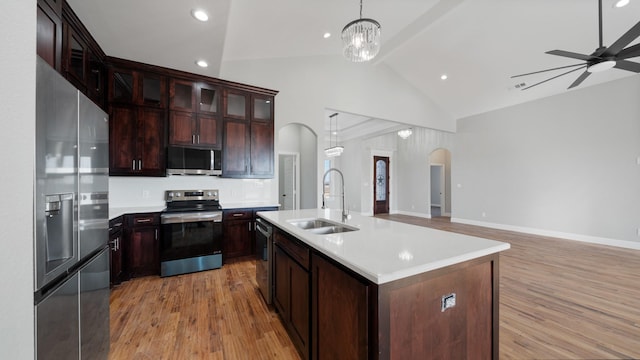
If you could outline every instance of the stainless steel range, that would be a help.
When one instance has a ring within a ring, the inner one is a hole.
[[[165,192],[166,208],[161,215],[161,224],[162,234],[160,244],[161,276],[169,276],[218,268],[222,267],[222,212],[219,202],[218,190],[170,190]]]

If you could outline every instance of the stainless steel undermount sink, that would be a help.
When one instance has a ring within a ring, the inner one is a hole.
[[[293,220],[288,222],[297,227],[315,234],[330,234],[346,232],[355,231],[359,230],[358,228],[320,218],[315,219]]]

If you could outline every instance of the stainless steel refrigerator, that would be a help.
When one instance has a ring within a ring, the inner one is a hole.
[[[108,115],[82,94],[44,61],[38,57],[36,77],[36,148],[35,171],[36,181],[34,197],[35,239],[34,300],[36,319],[36,359],[107,359],[109,347],[109,294],[108,201]]]

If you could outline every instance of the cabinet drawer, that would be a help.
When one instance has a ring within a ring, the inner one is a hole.
[[[310,252],[308,247],[297,240],[289,237],[277,230],[274,235],[274,242],[279,246],[293,259],[297,262],[303,267],[307,270],[309,270],[310,264]]]
[[[251,210],[229,210],[223,212],[223,220],[251,220],[253,216],[253,211]]]
[[[119,216],[109,221],[109,234],[113,234],[117,232],[122,230],[124,223],[123,216]]]
[[[133,226],[144,226],[148,225],[151,226],[159,224],[159,215],[156,213],[143,213],[139,214],[127,215],[127,221],[128,225]]]

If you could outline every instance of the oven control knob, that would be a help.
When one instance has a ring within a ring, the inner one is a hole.
[[[210,197],[214,195],[213,194],[212,192],[208,192],[207,195],[208,196]]]
[[[180,197],[182,195],[180,194],[182,193],[179,192],[175,193],[176,198],[177,197]]]
[[[174,194],[173,192],[169,192],[167,195],[167,196],[168,199],[172,199],[174,195]]]

